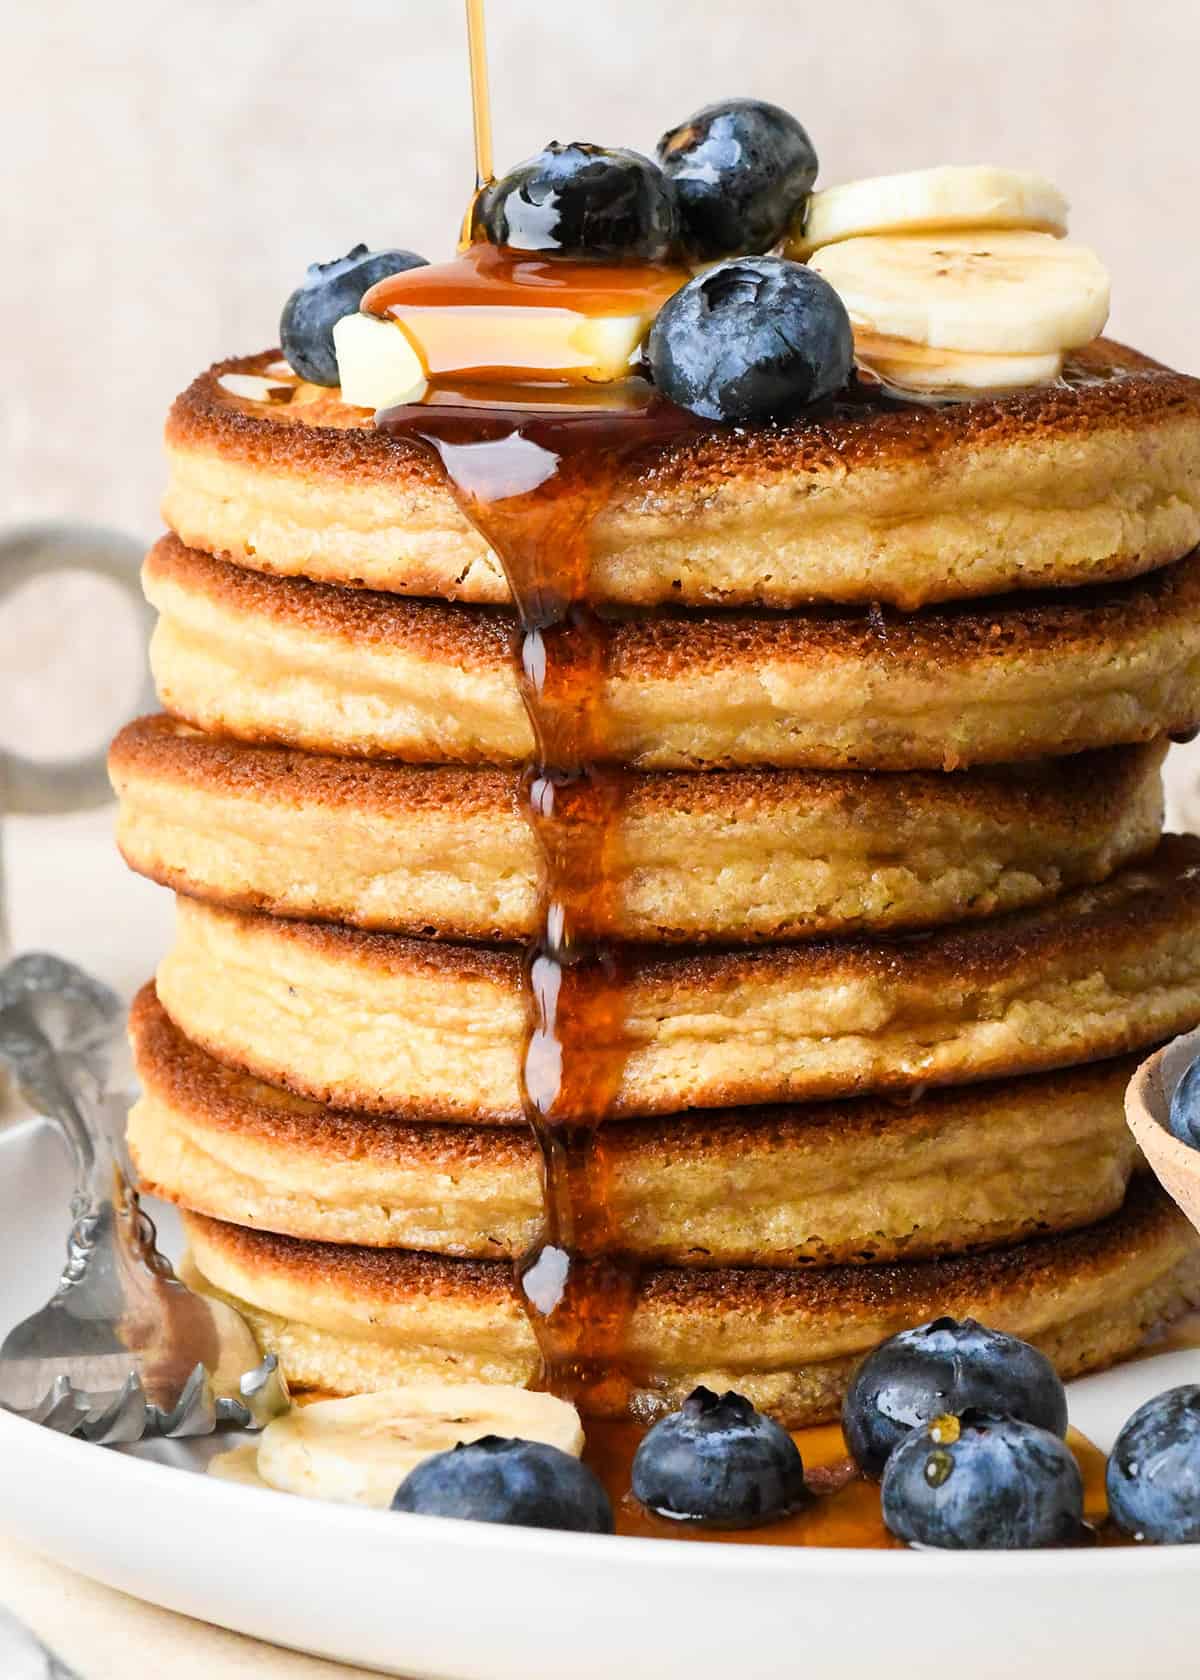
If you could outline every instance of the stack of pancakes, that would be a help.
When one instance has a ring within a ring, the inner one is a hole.
[[[736,1388],[793,1425],[830,1416],[854,1361],[888,1333],[941,1313],[970,1314],[1038,1342],[1068,1375],[1113,1360],[1200,1295],[1200,1245],[1139,1165],[1122,1117],[1123,1088],[1140,1053],[1200,1020],[1200,840],[1160,836],[1165,740],[1200,722],[1200,384],[1102,340],[1074,357],[1057,387],[937,409],[859,396],[816,419],[689,438],[627,468],[593,530],[595,599],[616,610],[605,703],[630,786],[613,849],[613,937],[627,943],[629,1062],[600,1146],[618,1241],[643,1266],[628,1337],[643,1410],[673,1402],[698,1382]],[[144,1094],[130,1120],[131,1145],[145,1184],[185,1208],[193,1268],[205,1285],[237,1301],[298,1386],[348,1393],[414,1378],[530,1382],[538,1355],[512,1276],[542,1217],[537,1151],[521,1120],[522,947],[537,921],[537,848],[521,809],[521,767],[532,746],[517,684],[503,572],[426,456],[268,355],[218,365],[180,397],[169,420],[168,534],[148,556],[145,587],[161,616],[152,659],[166,713],[124,730],[111,755],[126,859],[179,894],[178,940],[132,1015]]]

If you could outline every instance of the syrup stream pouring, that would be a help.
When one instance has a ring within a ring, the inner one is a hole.
[[[460,239],[460,250],[468,247],[474,238],[476,219],[481,196],[494,179],[492,129],[484,12],[484,0],[466,0],[466,5],[475,161],[475,189],[466,213]]]

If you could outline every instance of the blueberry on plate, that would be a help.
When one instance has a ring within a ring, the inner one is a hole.
[[[694,255],[706,259],[737,253],[761,253],[777,243],[802,209],[818,173],[818,157],[804,127],[784,109],[763,101],[739,98],[708,105],[662,137],[656,151],[663,169],[675,187],[685,239]]]
[[[1185,1385],[1163,1392],[1140,1407],[1125,1424],[1115,1444],[1107,1466],[1106,1485],[1110,1515],[1121,1530],[1138,1540],[1159,1544],[1200,1543],[1200,1385]]]
[[[630,262],[660,262],[675,253],[679,237],[678,212],[673,188],[655,162],[632,150],[604,148],[580,142],[565,144],[552,143],[535,156],[516,166],[487,190],[480,208],[480,226],[489,243],[521,251]]]
[[[647,358],[655,385],[673,402],[706,418],[730,423],[786,415],[845,386],[853,364],[853,339],[847,311],[834,290],[808,266],[769,256],[731,260],[696,276],[661,307],[648,337]]]
[[[1192,1148],[1200,1148],[1200,1058],[1196,1058],[1187,1069],[1175,1090],[1170,1105],[1168,1121],[1168,1129],[1175,1138]]]
[[[576,1457],[546,1443],[494,1436],[485,1436],[423,1460],[406,1476],[393,1497],[391,1510],[529,1527],[611,1534],[615,1525],[609,1498],[595,1474]]]
[[[332,336],[335,324],[344,316],[356,312],[365,293],[379,281],[393,274],[426,265],[427,260],[410,251],[398,249],[371,252],[360,243],[344,256],[329,262],[310,264],[303,282],[286,301],[280,320],[280,343],[284,355],[294,371],[306,380],[325,386],[337,386],[340,380]]]
[[[682,1407],[653,1426],[640,1443],[632,1467],[632,1492],[643,1506],[661,1516],[727,1528],[746,1527],[770,1522],[797,1510],[807,1499],[801,1455],[790,1435],[779,1425],[756,1410],[747,1399],[731,1391],[720,1397],[700,1386],[683,1403]]]
[[[913,1428],[943,1414],[959,1414],[971,1408],[1014,1416],[1063,1437],[1067,1428],[1067,1402],[1062,1383],[1046,1355],[1016,1337],[988,1329],[970,1318],[960,1321],[945,1317],[889,1338],[862,1362],[852,1379],[843,1404],[842,1427],[850,1452],[865,1475],[879,1478],[891,1454]]]
[[[1083,1486],[1079,1468],[1068,1447],[1057,1435],[1016,1418],[969,1410],[960,1417],[946,1415],[910,1432],[888,1461],[882,1481],[883,1522],[894,1535],[910,1543],[944,1549],[1018,1550],[1070,1544],[1082,1534]]]

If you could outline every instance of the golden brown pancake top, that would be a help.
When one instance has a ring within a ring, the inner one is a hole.
[[[752,427],[715,427],[710,434],[682,440],[627,468],[616,495],[704,494],[734,478],[753,483],[834,467],[911,462],[960,446],[983,447],[1020,440],[1084,435],[1094,430],[1117,427],[1130,430],[1172,414],[1200,416],[1200,383],[1115,342],[1100,339],[1068,356],[1061,382],[996,398],[942,406],[900,404],[859,387],[850,397],[798,418]],[[278,401],[267,405],[235,396],[219,382],[223,374],[263,375],[282,353],[270,349],[254,356],[226,358],[198,376],[173,404],[167,423],[167,441],[179,445],[216,441],[223,452],[256,464],[345,474],[359,481],[375,477],[442,488],[439,468],[419,446],[375,430],[371,412],[343,404],[336,389],[307,402]]]

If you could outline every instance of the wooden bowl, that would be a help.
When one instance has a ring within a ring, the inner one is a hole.
[[[1126,1119],[1143,1153],[1160,1182],[1194,1226],[1200,1231],[1200,1151],[1181,1143],[1168,1130],[1169,1107],[1176,1087],[1187,1069],[1200,1053],[1200,1028],[1172,1041],[1140,1066],[1126,1091]]]

